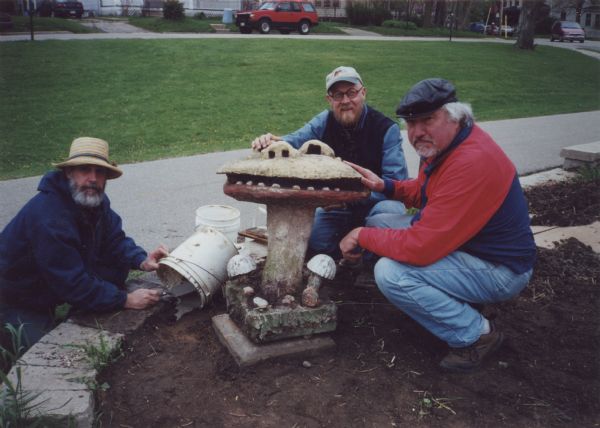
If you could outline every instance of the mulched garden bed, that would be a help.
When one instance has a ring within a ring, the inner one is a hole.
[[[476,373],[465,375],[444,373],[437,366],[446,352],[446,346],[388,303],[377,289],[360,289],[338,279],[331,287],[332,298],[339,303],[339,327],[332,336],[337,345],[334,351],[308,360],[291,359],[266,363],[247,369],[239,369],[226,349],[218,341],[211,327],[211,317],[225,312],[224,301],[217,301],[210,307],[187,314],[177,322],[157,318],[128,339],[121,359],[103,372],[99,384],[108,383],[110,389],[98,392],[98,409],[103,427],[381,427],[385,426],[470,427],[570,427],[597,426],[600,413],[600,316],[600,260],[593,250],[572,238],[549,250],[540,248],[534,275],[529,286],[517,299],[485,308],[508,337],[503,347]],[[590,223],[599,219],[598,192],[600,182],[544,185],[526,192],[536,224],[572,225],[584,220]]]

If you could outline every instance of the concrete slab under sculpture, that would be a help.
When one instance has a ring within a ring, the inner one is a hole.
[[[304,263],[316,207],[353,202],[367,198],[371,192],[361,183],[361,175],[337,158],[330,147],[318,140],[309,140],[298,151],[284,141],[275,143],[260,152],[255,152],[248,158],[228,163],[220,168],[218,173],[228,175],[223,192],[238,200],[261,203],[267,205],[268,256],[259,278],[233,278],[228,281],[225,290],[230,315],[254,341],[263,342],[335,330],[336,324],[336,308],[325,296],[313,297],[310,302],[321,302],[311,307],[301,305],[305,281],[303,277]],[[251,286],[259,296],[269,301],[269,308],[257,308],[241,289]],[[289,296],[293,297],[291,304]]]

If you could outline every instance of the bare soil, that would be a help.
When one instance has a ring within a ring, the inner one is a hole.
[[[332,334],[337,346],[334,351],[307,360],[291,359],[267,363],[241,370],[216,337],[211,327],[211,317],[225,312],[224,301],[217,301],[211,307],[189,313],[177,322],[156,317],[127,339],[122,358],[102,373],[99,384],[106,382],[111,388],[96,394],[103,427],[374,427],[397,426],[458,427],[598,427],[600,420],[600,260],[589,247],[571,238],[552,250],[540,249],[534,275],[528,288],[515,300],[485,308],[486,315],[494,318],[508,338],[503,347],[473,374],[452,374],[441,371],[437,365],[447,350],[446,345],[431,335],[385,300],[378,290],[353,287],[343,278],[331,284],[331,297],[340,304],[338,329]],[[596,203],[596,208],[584,216],[588,223],[599,219],[598,192],[600,183],[597,179],[592,185],[577,183],[542,186],[527,192],[531,210],[544,225],[573,224],[573,218],[582,219],[587,206]]]

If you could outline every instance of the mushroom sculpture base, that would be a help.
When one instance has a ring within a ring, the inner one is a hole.
[[[320,294],[321,304],[317,307],[306,307],[301,305],[296,301],[271,305],[261,308],[253,304],[253,298],[244,293],[244,289],[248,284],[247,279],[237,279],[228,280],[225,286],[225,295],[227,302],[229,316],[240,328],[249,339],[256,343],[265,343],[285,339],[310,336],[316,334],[335,331],[337,324],[337,306],[324,295]]]

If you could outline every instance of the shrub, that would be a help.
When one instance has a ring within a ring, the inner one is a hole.
[[[199,12],[194,15],[194,18],[197,19],[201,20],[206,19],[206,16],[204,12]]]
[[[399,28],[409,30],[417,30],[417,26],[414,22],[408,21],[407,21],[385,20],[382,24],[383,27]]]
[[[384,21],[392,18],[391,12],[382,6],[376,6],[371,8],[370,17],[370,25],[381,26]]]
[[[183,4],[176,0],[166,0],[163,4],[163,18],[171,20],[184,20],[184,9]]]
[[[354,3],[353,1],[349,1],[346,7],[346,13],[350,24],[355,25],[368,25],[369,21],[368,10],[369,9],[367,5],[362,3]]]
[[[390,12],[382,4],[376,3],[375,4],[349,1],[346,7],[346,13],[350,24],[357,25],[370,25],[381,26],[384,21],[392,17]]]

